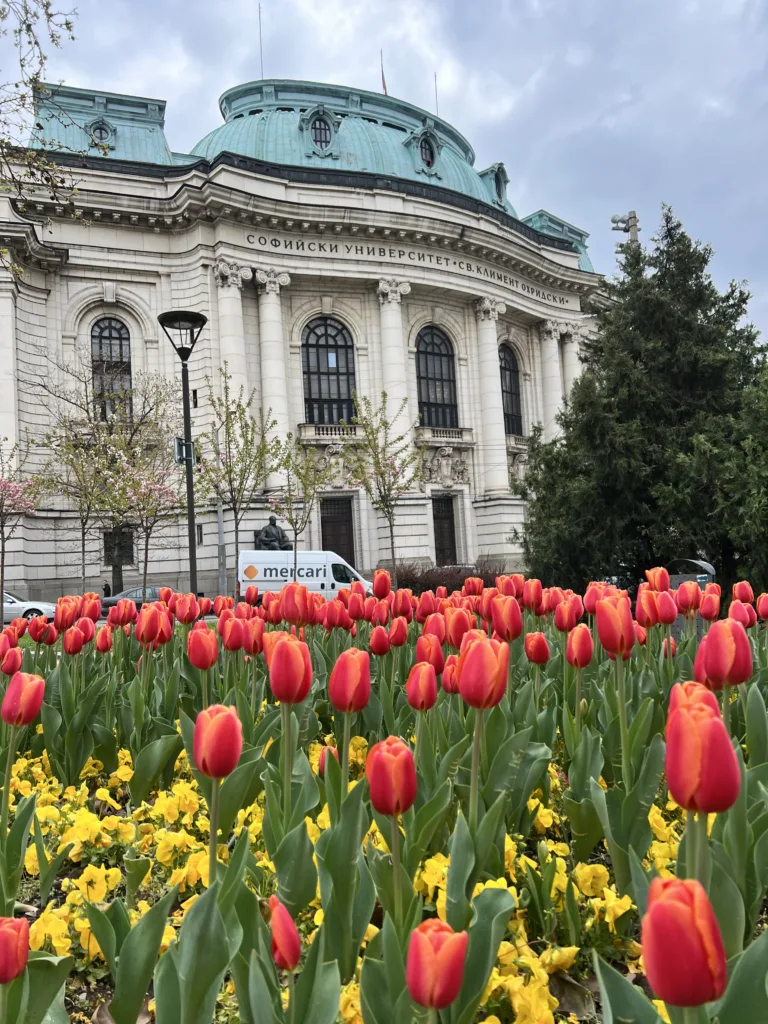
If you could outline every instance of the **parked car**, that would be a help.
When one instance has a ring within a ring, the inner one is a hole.
[[[37,601],[25,601],[5,591],[3,598],[3,623],[7,624],[15,618],[24,618],[29,619],[41,615],[45,615],[52,620],[55,613],[55,605],[50,603]]]
[[[142,587],[135,587],[123,591],[109,597],[102,597],[102,608],[105,612],[111,607],[115,606],[120,599],[129,599],[134,601],[139,610],[143,603],[143,592]],[[158,601],[160,588],[156,586],[147,586],[146,591],[146,598],[148,602]]]

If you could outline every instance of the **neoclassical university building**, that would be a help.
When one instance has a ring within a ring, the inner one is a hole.
[[[38,120],[48,151],[77,180],[77,215],[49,200],[30,203],[21,211],[8,199],[0,200],[0,242],[24,270],[19,277],[0,270],[0,434],[12,440],[44,432],[50,410],[18,385],[25,372],[39,371],[41,349],[51,354],[51,371],[84,353],[101,366],[112,361],[127,375],[150,371],[177,377],[180,363],[157,323],[158,313],[176,309],[197,310],[209,318],[189,364],[195,432],[210,426],[205,378],[218,382],[225,361],[236,385],[255,392],[254,406],[270,409],[279,436],[292,432],[333,459],[335,478],[321,496],[302,545],[333,549],[366,572],[388,557],[387,526],[345,474],[344,447],[354,443],[352,392],[369,396],[376,405],[385,390],[393,410],[405,399],[407,420],[423,450],[423,481],[401,504],[396,526],[397,557],[448,566],[489,558],[510,568],[522,565],[514,535],[526,512],[509,483],[525,470],[526,437],[537,422],[548,437],[580,366],[578,345],[590,326],[582,304],[601,285],[587,255],[586,233],[543,209],[520,219],[507,195],[508,174],[500,161],[478,172],[472,147],[453,125],[404,101],[352,88],[297,81],[261,80],[229,89],[219,100],[223,120],[186,155],[170,151],[164,132],[164,101],[61,86],[39,99]],[[7,585],[23,595],[54,598],[78,584],[79,530],[65,503],[51,498],[39,512],[22,523],[12,543]],[[149,580],[185,586],[186,523],[166,527],[153,546]],[[214,592],[217,560],[216,514],[198,509],[198,555],[202,590]],[[89,541],[89,570],[95,585],[108,573],[109,546],[96,530]],[[266,499],[243,520],[239,541],[246,549],[266,519]]]

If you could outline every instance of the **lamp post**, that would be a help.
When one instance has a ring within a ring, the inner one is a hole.
[[[193,478],[194,456],[191,429],[191,418],[188,362],[200,334],[207,321],[207,316],[193,311],[171,311],[158,315],[158,321],[182,363],[182,380],[184,431],[184,457],[186,472],[190,589],[193,594],[198,594],[197,575],[195,512],[194,505],[194,482]]]
[[[629,235],[630,241],[636,242],[640,241],[638,236],[640,230],[638,217],[634,210],[630,210],[626,215],[613,215],[611,218],[612,226],[612,230],[621,231]]]

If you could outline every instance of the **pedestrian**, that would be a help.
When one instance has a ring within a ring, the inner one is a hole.
[[[112,592],[111,587],[108,580],[104,578],[103,583],[103,596],[106,598],[110,597]]]

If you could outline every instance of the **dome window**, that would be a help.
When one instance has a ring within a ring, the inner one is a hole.
[[[113,126],[106,120],[100,118],[93,121],[84,128],[90,137],[90,146],[105,147],[114,148],[115,130]]]
[[[427,168],[433,168],[435,161],[435,150],[431,140],[425,136],[421,138],[420,147],[420,154],[422,161]]]
[[[504,203],[505,197],[505,186],[504,177],[500,169],[495,173],[495,188],[497,200],[501,203]]]
[[[332,138],[332,133],[331,126],[325,118],[318,116],[313,119],[311,125],[311,135],[313,143],[317,148],[322,150],[326,149],[330,146]]]
[[[107,141],[109,139],[110,133],[106,125],[101,123],[94,126],[92,130],[92,135],[95,140],[102,143]]]

